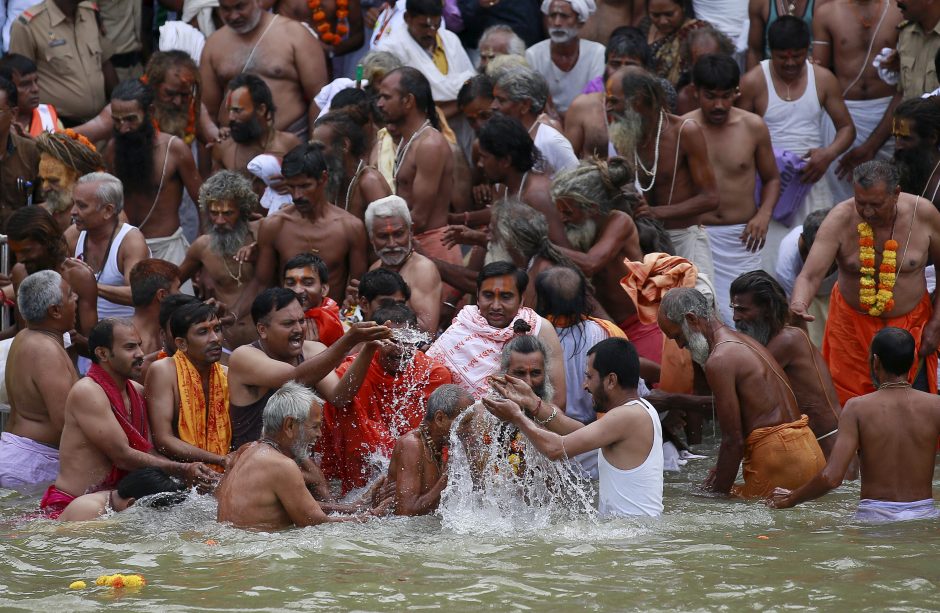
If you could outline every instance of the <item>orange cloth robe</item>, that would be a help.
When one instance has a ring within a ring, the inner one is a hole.
[[[213,364],[210,373],[208,408],[200,375],[195,367],[181,350],[174,355],[180,399],[180,404],[177,429],[179,438],[189,444],[204,450],[224,457],[229,453],[232,435],[229,408],[229,387],[226,374],[220,363]],[[208,465],[221,473],[222,466]]]
[[[932,317],[933,309],[929,295],[925,293],[922,299],[912,311],[904,315],[891,318],[878,318],[859,312],[846,302],[836,282],[832,290],[829,311],[822,348],[822,354],[828,365],[840,402],[843,406],[850,398],[874,392],[869,363],[870,344],[875,334],[885,327],[897,327],[909,331],[915,340],[915,347],[919,350],[923,329]],[[930,393],[937,394],[937,356],[934,352],[926,360],[926,374]],[[915,360],[907,379],[912,382],[917,374],[921,361]]]
[[[736,484],[732,489],[732,494],[743,498],[766,497],[777,487],[795,489],[805,484],[826,466],[825,458],[812,430],[808,427],[808,416],[802,415],[798,421],[753,430],[747,437],[743,467],[744,485]]]
[[[340,338],[345,332],[340,316],[339,309],[339,305],[332,299],[328,297],[323,300],[321,306],[309,309],[305,313],[305,317],[314,321],[317,327],[318,335],[318,341],[329,347]]]

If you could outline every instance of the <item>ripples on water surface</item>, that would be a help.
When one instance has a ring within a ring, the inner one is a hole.
[[[518,519],[512,529],[466,533],[443,527],[437,517],[382,520],[361,525],[343,524],[270,534],[244,532],[214,523],[214,501],[204,496],[166,513],[136,508],[108,520],[72,525],[20,520],[21,513],[35,509],[38,499],[0,490],[0,609],[61,611],[124,610],[370,610],[498,608],[502,610],[742,610],[746,609],[937,610],[940,578],[938,522],[919,522],[887,527],[862,527],[850,519],[858,497],[858,483],[844,485],[837,493],[794,510],[772,511],[757,503],[738,503],[693,496],[693,484],[701,481],[714,462],[714,451],[710,459],[691,462],[684,474],[666,476],[666,515],[660,520],[581,521],[530,528]],[[149,582],[140,592],[117,592],[92,586],[98,574],[141,572]],[[75,579],[84,579],[93,587],[75,592],[67,587]]]

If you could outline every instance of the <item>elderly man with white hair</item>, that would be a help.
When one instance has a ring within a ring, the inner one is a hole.
[[[372,202],[365,211],[365,225],[372,247],[379,258],[370,269],[385,268],[399,273],[413,291],[408,304],[417,315],[420,328],[435,335],[439,324],[442,294],[442,281],[436,265],[431,259],[414,251],[411,215],[406,201],[401,197],[392,195]]]
[[[485,73],[489,61],[500,55],[513,55],[525,58],[526,45],[522,38],[516,34],[512,28],[505,24],[496,24],[486,29],[480,37],[478,45],[479,58],[478,69],[480,73]]]
[[[563,115],[573,100],[590,81],[603,73],[605,64],[604,45],[580,38],[579,33],[581,28],[596,8],[594,0],[544,0],[541,7],[550,38],[527,49],[526,56],[529,65],[546,78],[555,107]]]

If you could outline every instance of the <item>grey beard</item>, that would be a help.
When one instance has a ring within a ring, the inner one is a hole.
[[[239,220],[234,229],[228,232],[219,232],[214,225],[210,226],[207,232],[210,239],[210,247],[212,251],[219,254],[224,257],[234,256],[243,245],[250,231],[248,224],[243,220]]]
[[[501,240],[494,236],[489,243],[485,259],[485,263],[487,264],[498,261],[502,261],[513,262],[513,259],[508,249]]]
[[[549,36],[552,43],[563,44],[569,42],[578,36],[578,28],[553,28],[549,30]]]
[[[65,211],[72,207],[72,198],[71,189],[67,192],[61,191],[57,189],[51,189],[46,191],[45,196],[45,206],[53,213],[57,213]]]
[[[309,442],[302,434],[299,439],[294,444],[291,449],[293,455],[296,462],[300,464],[310,457],[309,446]]]
[[[608,136],[615,149],[621,156],[625,156],[635,150],[637,144],[639,143],[643,128],[643,117],[628,107],[624,113],[616,117],[608,126]]]
[[[771,330],[769,323],[763,320],[756,321],[742,321],[735,324],[736,329],[740,332],[752,338],[765,347],[769,342]]]
[[[551,402],[554,395],[554,388],[549,377],[546,374],[543,384],[537,387],[533,387],[533,391],[537,397],[546,402]]]
[[[693,332],[689,327],[687,322],[683,320],[681,324],[681,329],[686,341],[687,347],[694,362],[703,367],[708,360],[710,353],[710,348],[708,341],[702,333],[697,331]]]
[[[592,219],[588,219],[581,224],[565,224],[565,234],[570,244],[579,251],[584,252],[588,251],[594,243],[597,233],[597,223]]]
[[[411,240],[410,239],[407,248],[387,248],[379,250],[376,252],[380,260],[385,264],[389,266],[397,266],[406,260],[411,252],[412,248]]]

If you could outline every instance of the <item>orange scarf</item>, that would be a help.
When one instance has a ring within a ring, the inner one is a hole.
[[[339,314],[339,305],[332,299],[328,297],[323,299],[321,306],[309,309],[305,313],[305,317],[314,321],[317,327],[318,335],[318,341],[329,347],[340,338],[345,333]]]
[[[218,363],[213,364],[210,371],[209,394],[209,407],[207,408],[200,375],[183,351],[179,351],[174,355],[180,399],[178,433],[181,440],[212,453],[224,456],[229,452],[231,443],[231,424],[229,414],[229,388],[227,378],[222,366]],[[211,466],[220,472],[222,467]]]
[[[597,323],[606,333],[609,338],[627,338],[627,336],[619,326],[608,320],[587,315],[582,315],[579,322],[572,321],[572,318],[565,316],[557,316],[549,315],[545,317],[555,328],[566,328],[571,327],[582,321],[588,320]]]

